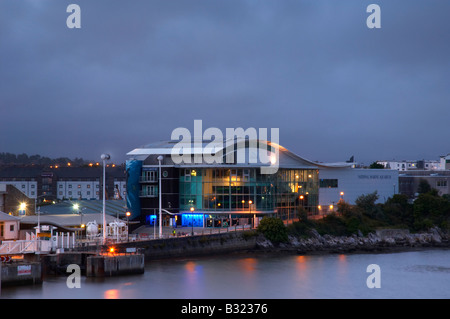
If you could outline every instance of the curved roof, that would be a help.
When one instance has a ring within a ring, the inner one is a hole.
[[[181,141],[161,141],[145,145],[135,149],[126,154],[133,159],[144,161],[144,164],[151,165],[158,165],[157,156],[164,155],[162,165],[184,167],[201,166],[210,167],[227,165],[231,165],[239,167],[259,167],[270,166],[274,164],[281,168],[309,169],[350,167],[353,163],[341,163],[327,164],[314,162],[304,158],[290,151],[281,145],[265,140],[239,139],[226,139],[222,141],[203,140]],[[178,162],[174,161],[178,156],[179,160],[183,154],[186,160]],[[272,162],[272,156],[276,162]],[[263,151],[267,151],[265,156]],[[210,159],[205,161],[205,157]],[[211,160],[214,156],[215,160]]]

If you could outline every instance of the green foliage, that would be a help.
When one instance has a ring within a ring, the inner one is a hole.
[[[358,197],[355,201],[356,206],[361,212],[363,214],[371,218],[379,219],[383,219],[384,215],[379,205],[375,204],[379,197],[377,193],[377,191],[374,192],[366,195],[362,195]]]
[[[414,202],[413,211],[413,216],[414,220],[413,225],[414,230],[419,230],[429,228],[435,225],[441,227],[445,227],[448,225],[448,221],[450,217],[450,202],[445,198],[439,196],[435,190],[432,190],[427,193],[421,194],[418,197]]]
[[[417,191],[419,194],[423,194],[427,193],[431,191],[431,187],[427,180],[423,179],[422,178],[419,182],[418,188]]]
[[[258,232],[262,233],[267,239],[276,244],[288,241],[288,236],[287,229],[282,220],[278,218],[270,217],[264,217],[260,222],[258,226]]]
[[[297,209],[297,213],[300,221],[307,221],[307,213],[306,209],[302,206],[299,206]]]
[[[288,234],[303,237],[309,237],[312,229],[316,229],[318,233],[322,235],[326,234],[338,236],[347,236],[361,231],[365,235],[379,227],[388,228],[406,228],[412,231],[417,231],[426,230],[434,226],[437,226],[443,229],[450,229],[450,196],[441,196],[433,189],[426,193],[420,194],[413,204],[409,203],[408,196],[397,194],[387,200],[385,204],[375,204],[378,197],[377,192],[361,196],[355,201],[356,205],[351,205],[341,200],[337,205],[337,214],[330,214],[319,220],[314,220],[302,219],[298,222],[293,223],[287,227]]]
[[[311,229],[314,228],[311,223],[305,222],[307,221],[303,221],[299,220],[301,221],[291,223],[287,226],[287,230],[288,234],[294,235],[294,236],[306,238],[309,237]]]
[[[413,215],[413,205],[408,203],[408,196],[400,194],[396,194],[387,200],[383,207],[384,215],[385,213],[387,223],[391,225],[399,225],[403,228],[408,227],[412,225],[414,220]]]
[[[324,235],[326,234],[338,236],[344,236],[349,235],[345,221],[343,217],[338,217],[335,213],[331,213],[322,219],[316,221],[315,229],[317,230],[319,234]]]
[[[372,162],[374,163],[370,164],[369,168],[372,169],[384,169],[384,166],[383,165],[376,162]]]

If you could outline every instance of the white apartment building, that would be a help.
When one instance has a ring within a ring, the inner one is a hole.
[[[57,199],[61,200],[68,199],[84,199],[99,200],[101,192],[100,191],[100,181],[82,181],[73,180],[69,181],[57,181]]]
[[[37,198],[37,181],[22,181],[12,180],[10,181],[0,181],[0,185],[11,185],[13,186],[23,193],[28,197],[33,199]]]
[[[440,156],[440,170],[450,170],[450,152],[449,154],[442,156]]]
[[[394,169],[399,171],[416,170],[443,170],[442,161],[434,160],[404,160],[400,161],[392,160],[388,160],[384,161],[377,161],[377,163],[382,165],[388,169]]]

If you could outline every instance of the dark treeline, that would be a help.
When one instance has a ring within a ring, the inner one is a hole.
[[[80,166],[85,164],[87,162],[81,158],[70,159],[66,157],[61,157],[52,159],[48,157],[37,155],[32,155],[30,156],[24,153],[16,155],[16,154],[2,152],[0,155],[0,165],[50,165],[54,164],[65,165],[69,163],[74,166]]]

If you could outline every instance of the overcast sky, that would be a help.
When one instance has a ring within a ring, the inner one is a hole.
[[[223,130],[228,127],[280,128],[280,144],[303,157],[324,162],[346,161],[354,154],[356,161],[367,163],[381,159],[435,159],[450,152],[450,1],[310,0],[139,0],[127,1],[0,0],[0,152],[38,154],[53,157],[66,156],[97,160],[102,152],[110,152],[114,161],[125,161],[127,152],[144,144],[169,139],[174,128],[185,127],[193,131],[194,119],[203,119],[203,128],[217,127]],[[68,29],[66,8],[72,2],[81,7],[81,29]],[[372,2],[381,7],[381,29],[368,29],[366,8]]]

